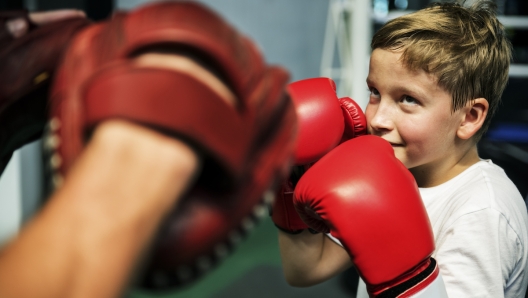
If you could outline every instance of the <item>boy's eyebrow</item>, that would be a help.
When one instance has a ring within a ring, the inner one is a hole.
[[[405,86],[400,86],[396,89],[399,91],[406,94],[415,95],[420,98],[425,98],[425,93],[419,87],[415,88],[412,89]]]
[[[426,99],[425,93],[422,89],[418,87],[414,89],[411,89],[405,86],[397,86],[396,90],[402,93],[407,94],[411,94],[416,96],[421,99]],[[366,81],[367,85],[371,85],[373,84],[372,80],[371,80],[367,77]]]
[[[427,99],[426,93],[422,90],[419,88],[415,88],[411,89],[406,87],[407,86],[399,86],[395,89],[397,90],[401,93],[423,100]]]

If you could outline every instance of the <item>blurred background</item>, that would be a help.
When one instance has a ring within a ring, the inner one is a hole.
[[[369,97],[365,82],[370,52],[369,44],[373,33],[388,20],[427,6],[432,1],[426,0],[206,0],[199,0],[218,12],[237,28],[251,37],[260,47],[269,63],[282,65],[290,71],[292,81],[311,77],[324,76],[333,78],[338,84],[338,96],[350,96],[364,108]],[[126,297],[345,297],[354,297],[358,277],[353,269],[315,287],[301,289],[287,286],[281,271],[276,229],[267,217],[241,246],[215,270],[193,285],[176,292],[154,294],[133,289],[127,292]],[[502,102],[489,130],[479,145],[480,158],[490,158],[504,169],[520,190],[524,198],[528,198],[528,93],[525,89],[528,84],[528,0],[496,0],[501,22],[505,25],[514,49],[514,60],[510,70],[509,83],[503,95]],[[41,143],[37,141],[22,148],[15,153],[0,180],[0,245],[16,234],[20,226],[32,216],[40,206],[44,195],[42,177]],[[84,10],[91,19],[100,20],[109,17],[115,10],[128,10],[149,2],[145,0],[0,0],[0,10],[26,8],[31,11],[64,8],[76,8]]]

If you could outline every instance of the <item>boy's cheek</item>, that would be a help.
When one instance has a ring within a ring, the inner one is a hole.
[[[406,156],[403,148],[399,147],[394,148],[393,146],[394,152],[394,153],[397,159],[401,162],[407,167],[408,167],[407,162]]]

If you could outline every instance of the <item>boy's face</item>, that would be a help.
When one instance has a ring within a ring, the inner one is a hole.
[[[394,149],[396,157],[415,174],[421,173],[427,175],[439,167],[442,168],[442,162],[455,152],[456,132],[463,118],[460,110],[452,113],[452,96],[438,85],[435,77],[422,70],[410,71],[400,61],[401,52],[396,52],[380,49],[375,49],[371,56],[369,72],[367,83],[371,93],[366,112],[369,133],[383,138],[391,143]]]

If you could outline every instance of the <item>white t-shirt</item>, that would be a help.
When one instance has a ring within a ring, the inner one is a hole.
[[[528,284],[528,216],[525,202],[515,186],[500,167],[487,160],[482,160],[447,182],[433,188],[421,188],[420,192],[428,213],[435,237],[436,249],[432,255],[438,262],[441,274],[444,280],[449,297],[491,297],[495,298],[506,297],[524,297]],[[364,282],[360,280],[357,298],[368,298]]]

